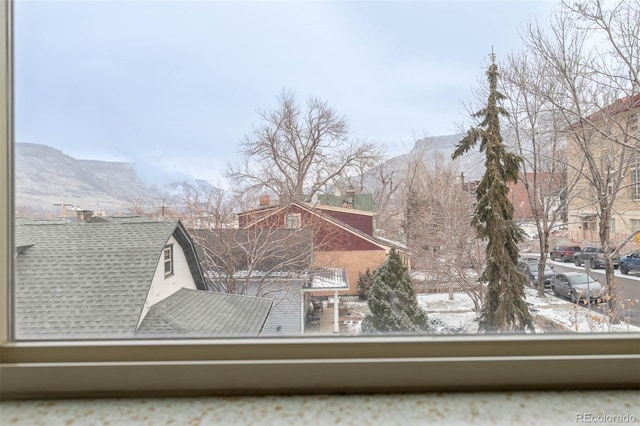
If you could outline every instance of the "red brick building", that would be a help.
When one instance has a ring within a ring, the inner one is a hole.
[[[534,177],[534,173],[527,173],[524,178],[521,176],[517,183],[509,182],[508,187],[510,191],[509,196],[514,208],[514,219],[521,221],[533,220],[534,218],[530,204],[524,179],[526,178],[530,184],[530,189],[533,185]],[[563,178],[561,174],[544,173],[540,172],[535,176],[538,183],[538,187],[543,189],[542,196],[547,198],[547,202],[553,202],[553,198],[560,196],[559,192],[563,186]]]
[[[356,294],[359,273],[364,273],[368,267],[372,272],[383,263],[393,246],[409,266],[410,251],[401,244],[378,238],[373,236],[374,222],[374,213],[355,209],[314,204],[295,201],[283,206],[266,206],[239,214],[238,218],[240,229],[262,228],[266,230],[311,228],[313,235],[313,266],[346,269],[350,290],[342,293],[347,294]]]

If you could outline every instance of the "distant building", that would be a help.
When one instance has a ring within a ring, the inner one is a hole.
[[[525,178],[529,182],[530,187],[529,191],[533,191],[534,173],[529,173],[520,177],[517,183],[508,182],[509,196],[514,208],[514,219],[518,221],[531,221],[535,219],[531,206],[525,182]],[[544,172],[540,172],[535,175],[537,186],[541,193],[542,199],[537,202],[541,203],[549,203],[551,207],[560,205],[561,201],[562,191],[566,184],[564,178],[561,173],[553,174]],[[563,211],[558,215],[558,219],[562,219],[565,215]],[[532,197],[536,195],[531,193]]]
[[[581,152],[575,132],[583,132],[580,136],[588,138],[589,148],[602,175],[606,175],[607,167],[613,177],[621,180],[612,208],[611,218],[609,222],[610,240],[614,243],[619,243],[632,233],[640,229],[640,147],[638,143],[640,139],[640,93],[617,101],[588,117],[587,123],[577,123],[568,130],[567,151],[569,182],[578,179],[568,195],[568,226],[570,238],[574,240],[582,240],[593,243],[599,242],[599,210],[596,205],[602,194],[598,194],[589,180],[589,172],[577,173],[583,167],[584,156]],[[634,149],[623,149],[622,145],[613,139],[634,147]],[[607,195],[611,195],[612,187],[608,186]],[[619,170],[617,164],[624,164]],[[617,161],[622,158],[624,162]]]
[[[250,229],[234,229],[196,230],[192,231],[203,270],[212,287],[219,291],[263,298],[273,300],[273,306],[260,336],[299,336],[305,332],[311,299],[310,293],[314,291],[333,292],[349,289],[345,271],[340,269],[314,268],[312,264],[313,260],[313,236],[311,228],[283,229],[265,229],[257,227]]]
[[[386,261],[387,256],[392,247],[396,248],[408,266],[411,252],[404,244],[373,236],[373,212],[334,206],[294,201],[285,205],[264,205],[256,209],[240,213],[238,217],[240,228],[248,230],[255,229],[267,230],[286,229],[310,229],[313,236],[313,266],[343,269],[346,271],[350,290],[341,291],[342,294],[356,294],[359,275],[368,269],[374,270]]]
[[[346,191],[344,196],[340,195],[326,194],[318,194],[318,204],[327,206],[349,208],[356,210],[374,212],[374,200],[372,194],[359,194],[352,190]]]

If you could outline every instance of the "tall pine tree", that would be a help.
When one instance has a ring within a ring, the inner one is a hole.
[[[426,312],[419,307],[414,288],[407,271],[407,267],[403,263],[398,253],[392,249],[386,262],[375,270],[371,287],[368,293],[368,303],[371,313],[366,316],[362,324],[362,330],[364,334],[415,333],[428,331],[429,327]]]
[[[500,131],[500,116],[507,116],[506,110],[500,106],[500,101],[506,98],[497,90],[498,68],[495,62],[495,55],[491,53],[492,62],[486,73],[489,83],[489,94],[486,107],[474,114],[474,118],[482,120],[478,126],[469,129],[465,137],[460,141],[452,155],[453,160],[472,148],[480,140],[480,151],[485,153],[485,172],[477,188],[477,201],[472,219],[478,237],[487,241],[485,270],[479,279],[488,285],[480,316],[479,332],[492,332],[533,331],[533,319],[524,295],[525,275],[517,268],[518,252],[517,243],[523,240],[525,234],[513,220],[514,208],[508,196],[509,190],[506,182],[517,182],[521,157],[506,150]]]

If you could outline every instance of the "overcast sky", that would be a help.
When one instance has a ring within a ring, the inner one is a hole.
[[[238,143],[258,121],[257,110],[274,108],[277,95],[284,89],[293,90],[302,102],[310,95],[321,97],[348,120],[352,136],[386,145],[391,156],[411,149],[416,138],[456,133],[465,116],[464,105],[483,76],[492,46],[498,57],[519,47],[518,31],[527,18],[546,22],[555,3],[550,1],[324,1],[320,2],[122,1],[23,1],[16,2],[15,24],[16,50],[16,140],[49,145],[77,158],[132,161],[143,176],[158,184],[160,178],[188,176],[220,182],[226,164],[237,159]]]

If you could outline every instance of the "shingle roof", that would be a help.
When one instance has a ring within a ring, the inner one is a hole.
[[[170,334],[185,336],[216,337],[257,337],[261,332],[272,306],[272,300],[254,297],[186,289],[183,288],[152,306],[140,325],[138,329],[138,335],[159,335],[166,336]]]
[[[107,337],[111,338],[132,336],[136,327],[163,248],[178,226],[178,222],[122,221],[95,223],[34,222],[16,221],[16,243],[28,242],[34,245],[25,249],[16,257],[16,334],[18,338],[26,339],[44,336],[48,338],[91,337],[96,338]]]

